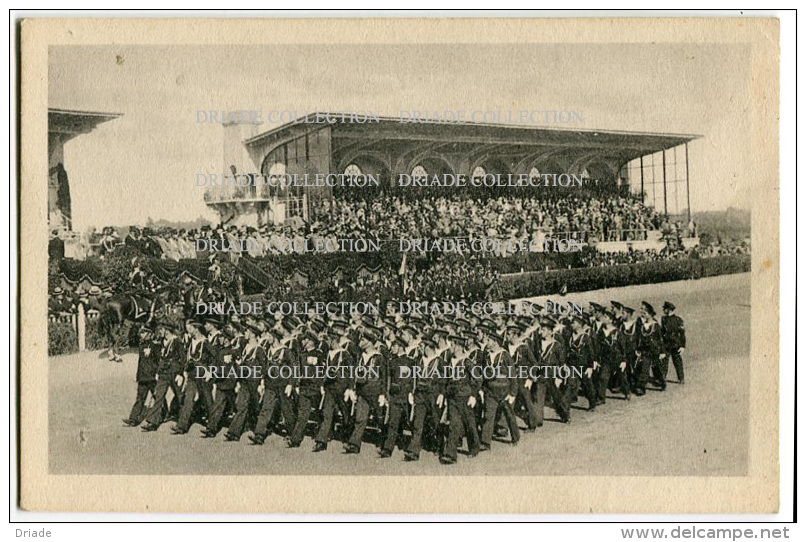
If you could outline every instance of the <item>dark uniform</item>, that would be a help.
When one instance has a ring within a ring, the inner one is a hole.
[[[414,377],[412,371],[415,360],[403,354],[393,355],[389,359],[387,375],[386,396],[388,412],[388,420],[382,454],[387,457],[392,455],[402,425],[408,418],[407,406],[409,402],[409,397],[414,391]]]
[[[355,401],[355,425],[351,436],[348,442],[348,452],[357,453],[360,449],[364,432],[371,414],[375,415],[376,420],[382,420],[379,399],[384,390],[386,379],[386,361],[378,350],[371,349],[364,353],[358,362],[357,367],[363,367],[367,370],[363,374],[357,372],[352,389],[356,397]]]
[[[296,422],[296,416],[293,394],[286,395],[285,391],[288,385],[293,387],[294,383],[290,377],[297,362],[297,357],[287,343],[278,343],[269,351],[267,357],[267,372],[263,375],[264,389],[261,406],[254,430],[254,437],[249,438],[256,444],[262,444],[269,432],[270,425],[276,427],[276,419],[280,413],[283,419],[286,435],[290,434]]]
[[[305,432],[312,413],[314,409],[318,410],[322,399],[321,390],[325,380],[316,376],[317,367],[324,367],[326,363],[325,355],[318,349],[312,348],[302,352],[300,360],[300,370],[301,376],[297,384],[298,389],[296,421],[288,441],[288,447],[298,447],[304,438]]]
[[[259,403],[259,390],[261,380],[266,372],[268,367],[267,355],[264,349],[259,343],[246,345],[240,359],[240,364],[237,368],[243,371],[239,376],[237,390],[234,416],[226,434],[226,439],[230,441],[238,440],[246,429],[250,417],[254,415]],[[241,368],[248,367],[249,371]]]
[[[512,406],[506,399],[507,396],[517,397],[519,384],[516,378],[509,378],[510,374],[515,368],[513,360],[509,353],[506,349],[500,348],[494,350],[487,355],[481,370],[483,379],[481,387],[483,392],[484,408],[484,417],[480,439],[483,448],[489,448],[491,443],[494,429],[499,416],[503,415],[508,426],[512,444],[517,443],[520,439],[520,433]]]
[[[439,371],[441,355],[436,353],[432,357],[424,353],[419,353],[420,359],[416,360],[412,368],[416,367],[414,387],[414,400],[412,422],[412,437],[406,451],[406,460],[417,460],[422,446],[438,453],[441,447],[440,424],[442,413],[437,404],[437,399],[441,392],[441,384],[436,373]]]
[[[235,399],[235,388],[238,380],[230,376],[230,371],[236,364],[233,357],[238,355],[236,349],[230,347],[224,335],[218,331],[207,337],[212,353],[219,376],[214,379],[215,385],[215,390],[213,404],[207,421],[206,436],[215,436],[220,429],[222,420],[228,407],[234,405]],[[229,361],[225,361],[225,356],[230,357]]]
[[[582,391],[588,401],[588,410],[595,410],[596,402],[596,392],[592,376],[593,366],[593,349],[590,336],[586,331],[581,331],[575,335],[571,339],[569,347],[570,353],[569,366],[578,368],[582,373],[581,382],[575,383],[574,390],[570,396],[573,401],[581,385]],[[588,369],[592,371],[588,375]]]
[[[679,316],[673,314],[662,317],[661,325],[664,345],[666,351],[671,358],[675,369],[678,382],[684,383],[685,378],[683,362],[680,350],[686,347],[686,338],[684,322]]]
[[[534,408],[536,427],[542,427],[544,422],[544,409],[546,402],[547,386],[551,378],[545,378],[545,370],[541,369],[537,372],[530,391]],[[538,365],[542,365],[541,356],[541,344],[542,340],[538,329],[526,338],[525,342],[532,352],[534,357],[537,361]],[[549,373],[549,377],[553,376]]]
[[[445,399],[448,403],[448,409],[449,431],[442,460],[443,463],[455,463],[457,459],[458,448],[463,436],[467,438],[470,457],[474,457],[479,453],[480,447],[477,424],[474,409],[467,403],[478,393],[479,383],[474,377],[473,367],[475,366],[471,358],[467,355],[460,358],[453,358],[450,363],[445,365]]]
[[[648,321],[644,323],[639,330],[639,335],[637,349],[637,353],[640,359],[640,364],[639,389],[645,392],[646,386],[650,376],[650,370],[655,381],[662,391],[666,389],[665,375],[668,368],[668,359],[665,354],[660,325],[653,318]],[[666,367],[666,372],[664,369],[664,364]]]
[[[628,377],[631,385],[631,389],[635,394],[643,395],[645,391],[639,388],[640,372],[640,366],[637,354],[638,343],[638,339],[640,335],[636,321],[627,318],[621,325],[619,329],[619,341],[622,353],[627,361],[627,365]]]
[[[186,433],[189,429],[192,422],[192,417],[197,400],[197,396],[205,413],[209,415],[212,409],[213,402],[212,393],[212,377],[207,373],[208,369],[216,368],[218,363],[215,353],[206,338],[196,341],[191,341],[189,348],[185,370],[187,374],[185,390],[185,399],[179,414],[175,432],[180,433]]]
[[[155,429],[163,422],[163,410],[170,412],[177,409],[183,395],[175,378],[182,372],[186,358],[185,352],[182,340],[176,337],[172,337],[160,348],[159,362],[157,373],[157,382],[154,392],[154,404],[144,413],[149,429]],[[174,396],[170,408],[168,408],[166,395],[170,388]]]
[[[545,384],[547,393],[551,399],[554,408],[563,423],[568,423],[570,420],[570,405],[568,404],[567,387],[566,379],[564,379],[558,384],[557,380],[561,373],[560,368],[565,367],[567,370],[562,352],[562,345],[553,338],[542,341],[541,356],[541,364],[545,367],[555,367],[558,369],[550,369]]]
[[[316,439],[320,449],[326,446],[335,422],[337,412],[341,414],[342,424],[340,431],[343,440],[347,440],[347,429],[350,419],[350,409],[344,398],[344,393],[350,386],[350,379],[347,370],[355,365],[355,359],[347,348],[349,342],[345,340],[335,349],[331,350],[328,354],[326,366],[331,369],[331,374],[327,374],[324,383],[325,394],[322,409],[322,419]]]
[[[128,417],[124,422],[132,426],[137,426],[144,420],[147,410],[145,406],[149,393],[155,398],[160,353],[162,346],[159,340],[153,340],[149,338],[141,342],[139,346],[138,364],[136,376],[136,380],[138,385],[136,399]]]
[[[592,378],[596,394],[597,404],[605,404],[608,385],[611,374],[611,367],[610,358],[607,352],[608,348],[605,338],[604,326],[598,320],[593,323],[590,333],[592,348],[594,355],[593,361],[598,365],[593,372]]]
[[[622,340],[620,331],[614,327],[605,326],[603,329],[603,342],[601,343],[600,356],[602,365],[608,367],[610,376],[607,381],[614,383],[614,388],[624,394],[626,400],[630,398],[630,385],[628,377],[628,361],[623,349],[624,342]]]
[[[537,426],[537,420],[530,390],[526,388],[526,384],[527,378],[517,378],[518,385],[517,388],[515,408],[517,412],[522,410],[525,414],[524,417],[527,427],[527,431],[534,431]],[[510,346],[510,354],[513,360],[514,365],[519,374],[530,374],[529,371],[532,367],[537,367],[538,363],[534,355],[532,350],[525,341],[520,341]]]

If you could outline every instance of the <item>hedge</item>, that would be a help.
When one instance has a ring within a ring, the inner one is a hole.
[[[689,259],[654,261],[626,265],[586,268],[567,269],[502,276],[499,287],[495,294],[502,299],[514,299],[545,295],[557,295],[565,288],[570,292],[578,292],[642,284],[649,284],[672,281],[697,279],[713,276],[746,272],[750,271],[750,254],[722,256],[704,259]]]
[[[49,320],[48,331],[48,355],[60,355],[78,352],[78,338],[74,326],[70,323],[61,322]],[[108,339],[99,332],[98,320],[88,320],[85,327],[86,339],[86,349],[91,351],[105,349],[110,346]],[[127,321],[119,331],[120,342],[121,348],[137,346],[137,326]]]
[[[48,355],[56,355],[72,353],[78,351],[78,343],[76,331],[71,323],[67,323],[49,320],[48,325]]]

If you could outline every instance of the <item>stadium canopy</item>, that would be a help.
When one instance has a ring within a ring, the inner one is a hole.
[[[686,164],[688,157],[688,143],[700,135],[560,128],[544,126],[433,121],[405,121],[401,118],[372,116],[364,119],[335,112],[314,112],[261,132],[262,122],[224,122],[222,176],[242,175],[271,177],[279,175],[310,176],[339,174],[373,176],[381,186],[394,190],[408,190],[397,185],[401,175],[426,176],[462,175],[467,178],[489,175],[511,176],[574,175],[584,180],[584,184],[602,189],[645,194],[645,172],[652,195],[656,195],[655,185],[663,185],[663,208],[666,213],[666,152],[684,145]],[[311,203],[340,197],[339,189],[328,186],[308,186],[279,193],[270,187],[260,187],[247,190],[237,187],[209,185],[204,200],[220,213],[223,223],[248,214],[256,214],[258,224],[268,221],[280,223],[296,215],[308,220]],[[685,184],[688,204],[688,170],[671,163],[669,182]],[[663,154],[663,168],[658,168],[658,176],[652,171],[658,154]],[[645,168],[643,157],[651,158]],[[634,161],[641,167],[631,167]]]
[[[84,111],[53,108],[48,108],[48,128],[49,134],[58,134],[62,144],[79,135],[89,133],[99,124],[119,118],[123,114],[115,113],[108,113],[92,111]]]
[[[685,144],[701,136],[686,134],[555,128],[542,126],[422,121],[402,123],[400,118],[374,117],[365,122],[343,121],[341,113],[313,113],[292,122],[254,136],[244,141],[264,175],[272,164],[281,162],[291,171],[295,165],[312,162],[311,148],[316,146],[317,155],[325,151],[331,157],[327,173],[343,173],[352,165],[351,171],[371,172],[396,177],[399,173],[407,174],[420,165],[428,173],[461,173],[470,176],[477,172],[504,174],[556,173],[581,174],[587,171],[590,177],[610,181],[615,179],[624,165],[635,159]],[[324,130],[328,132],[315,144],[311,145],[311,136]],[[336,122],[316,122],[328,114]],[[321,147],[321,139],[327,139],[327,149]],[[294,145],[305,138],[304,145]]]

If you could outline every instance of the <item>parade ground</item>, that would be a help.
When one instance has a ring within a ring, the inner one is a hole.
[[[136,350],[125,353],[123,363],[108,362],[104,352],[88,352],[48,358],[49,468],[50,474],[315,475],[623,475],[741,476],[747,473],[750,345],[751,328],[750,273],[695,280],[569,294],[561,299],[581,303],[618,301],[637,308],[642,300],[650,301],[659,312],[664,300],[672,300],[686,325],[688,347],[684,354],[686,385],[678,385],[671,366],[667,391],[648,390],[647,395],[627,401],[609,393],[607,403],[589,414],[584,397],[574,407],[570,426],[560,423],[552,408],[545,408],[545,424],[534,433],[524,435],[517,448],[494,440],[491,450],[471,459],[460,452],[458,464],[441,466],[436,455],[424,451],[419,462],[403,462],[403,452],[397,448],[390,459],[380,459],[373,444],[365,443],[359,455],[345,455],[341,443],[333,440],[326,452],[312,453],[314,442],[308,436],[299,448],[287,449],[283,438],[272,434],[263,446],[251,446],[245,434],[240,442],[226,442],[222,431],[216,439],[203,439],[197,424],[184,436],[171,435],[169,422],[152,434],[124,426],[121,420],[127,416],[135,397]]]

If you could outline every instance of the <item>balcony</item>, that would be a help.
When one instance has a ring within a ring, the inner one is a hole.
[[[255,174],[230,176],[215,180],[216,184],[205,187],[204,201],[208,204],[249,203],[266,203],[279,200],[296,199],[303,195],[303,187],[294,187],[282,186],[282,180],[273,176],[266,176]]]

